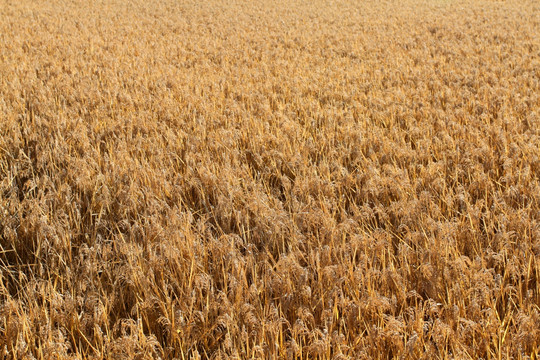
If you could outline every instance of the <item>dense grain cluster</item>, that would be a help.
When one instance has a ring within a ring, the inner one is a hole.
[[[538,359],[540,341],[540,4],[536,1],[469,1],[235,0],[231,1],[119,0],[0,0],[0,358],[13,359],[418,359]]]

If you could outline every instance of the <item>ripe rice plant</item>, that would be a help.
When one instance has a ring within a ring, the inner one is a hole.
[[[531,0],[383,0],[253,0],[153,0],[0,0],[0,359],[539,359],[540,343],[540,2]]]

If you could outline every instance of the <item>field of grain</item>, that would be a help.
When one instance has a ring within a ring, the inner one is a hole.
[[[539,1],[435,0],[374,1],[344,0],[209,0],[204,2],[189,0],[0,0],[0,359],[539,359],[540,343],[540,9]]]

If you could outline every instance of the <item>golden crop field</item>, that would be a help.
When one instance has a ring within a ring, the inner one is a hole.
[[[96,0],[0,0],[0,359],[540,359],[540,2],[534,0],[333,0]]]

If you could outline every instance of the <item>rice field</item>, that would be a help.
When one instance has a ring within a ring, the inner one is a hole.
[[[252,0],[96,0],[0,0],[0,359],[481,359],[540,359],[540,5],[539,1],[451,0]]]

